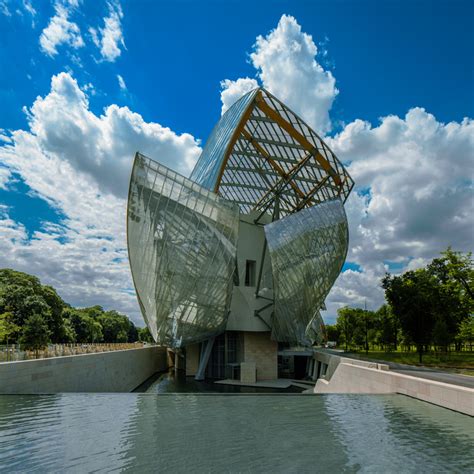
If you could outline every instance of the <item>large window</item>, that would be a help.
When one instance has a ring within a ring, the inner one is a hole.
[[[247,260],[246,263],[245,284],[245,286],[250,287],[254,287],[256,284],[256,261],[252,260]]]

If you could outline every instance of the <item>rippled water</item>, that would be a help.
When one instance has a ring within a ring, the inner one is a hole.
[[[44,396],[0,396],[0,472],[93,472],[97,471],[172,472],[396,472],[473,472],[474,423],[472,418],[402,396],[312,395],[246,395],[64,394]]]

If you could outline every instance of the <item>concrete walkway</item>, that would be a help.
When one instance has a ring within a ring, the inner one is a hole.
[[[294,386],[303,389],[309,389],[313,391],[315,385],[315,381],[306,381],[287,379],[281,379],[258,381],[254,383],[242,382],[238,380],[228,379],[217,381],[213,383],[225,385],[244,386],[250,387],[280,389],[285,389]]]
[[[434,369],[432,368],[408,365],[376,359],[367,358],[360,354],[356,353],[339,353],[338,351],[337,356],[385,364],[389,366],[391,371],[403,374],[426,379],[465,387],[470,388],[474,388],[474,376],[465,375],[452,373],[444,371],[441,369]]]

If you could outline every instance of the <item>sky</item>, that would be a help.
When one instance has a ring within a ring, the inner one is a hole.
[[[474,109],[474,2],[401,0],[269,1],[17,0],[0,0],[0,266],[30,272],[57,289],[64,300],[75,306],[100,305],[126,313],[140,326],[144,325],[136,300],[127,259],[125,224],[126,197],[134,152],[138,150],[185,175],[190,173],[215,122],[241,94],[260,84],[277,96],[319,132],[347,168],[356,184],[346,204],[350,230],[348,259],[326,302],[325,321],[333,324],[339,307],[347,305],[377,309],[384,301],[380,280],[385,272],[398,273],[425,265],[450,245],[458,251],[472,251],[474,239],[473,204]]]

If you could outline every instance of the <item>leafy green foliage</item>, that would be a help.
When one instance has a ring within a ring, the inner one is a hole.
[[[7,269],[0,269],[0,342],[6,341],[7,336],[10,343],[18,342],[25,337],[24,330],[28,326],[28,334],[33,334],[33,328],[40,334],[39,317],[46,328],[48,333],[48,341],[55,343],[69,343],[76,342],[80,343],[101,342],[111,343],[122,342],[136,342],[139,338],[139,331],[127,317],[115,311],[106,311],[99,305],[86,308],[73,308],[64,302],[53,287],[41,284],[39,279],[25,273]],[[29,320],[35,315],[34,322]]]
[[[50,337],[50,332],[44,319],[41,315],[33,313],[30,317],[27,318],[23,327],[20,339],[20,343],[23,344],[26,349],[35,351],[37,356],[39,350],[43,349],[51,342]]]
[[[139,341],[145,342],[149,342],[149,343],[153,342],[153,338],[147,326],[143,328],[138,328],[138,333]]]
[[[386,351],[395,351],[400,347],[408,348],[415,343],[421,360],[423,352],[432,345],[447,352],[448,348],[454,343],[458,351],[462,345],[469,346],[471,351],[474,340],[474,301],[473,297],[474,281],[474,272],[471,254],[462,254],[449,248],[425,268],[398,275],[387,274],[382,281],[387,303],[375,312],[366,311],[361,309],[345,307],[339,310],[336,326],[326,326],[328,340],[335,340],[339,345],[352,350],[368,350],[369,346],[382,348]]]
[[[0,314],[0,341],[8,344],[10,340],[14,339],[19,333],[21,328],[13,322],[13,314],[8,312],[4,312],[6,313]]]

